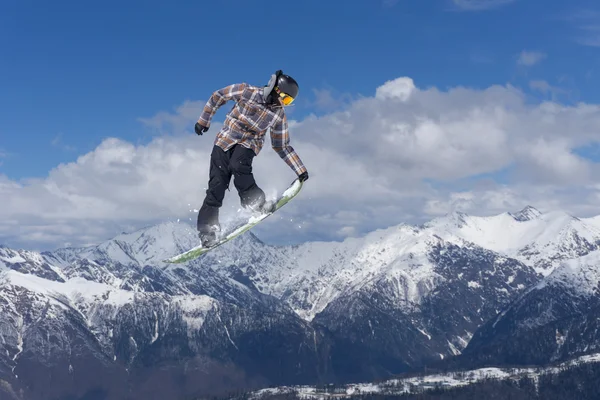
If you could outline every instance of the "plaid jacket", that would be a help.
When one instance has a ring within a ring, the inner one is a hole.
[[[198,121],[202,125],[208,127],[216,111],[229,100],[234,100],[235,104],[227,115],[223,127],[216,137],[214,144],[219,146],[226,151],[237,143],[251,149],[258,155],[263,145],[266,132],[271,128],[271,146],[285,162],[299,175],[306,171],[305,166],[290,144],[290,140],[286,115],[282,106],[266,105],[262,97],[263,88],[242,83],[228,86],[214,92],[206,104]]]

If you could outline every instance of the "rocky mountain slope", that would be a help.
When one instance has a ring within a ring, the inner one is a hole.
[[[511,364],[543,364],[567,359],[571,357],[597,351],[600,347],[600,251],[596,251],[579,258],[565,261],[547,277],[520,295],[516,301],[494,318],[489,321],[478,331],[465,352],[465,359],[482,363],[489,362]]]

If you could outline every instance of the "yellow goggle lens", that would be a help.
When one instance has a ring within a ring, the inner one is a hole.
[[[282,101],[284,105],[288,105],[292,103],[294,100],[294,98],[282,92],[279,93],[279,94]]]

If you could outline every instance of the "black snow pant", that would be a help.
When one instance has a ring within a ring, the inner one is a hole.
[[[219,226],[219,209],[222,205],[225,193],[228,188],[232,177],[240,198],[241,205],[245,208],[253,204],[262,205],[265,200],[264,191],[257,186],[252,171],[252,163],[255,156],[254,151],[238,144],[226,151],[215,144],[211,154],[208,187],[206,191],[206,196],[198,214],[197,229],[201,233],[210,231],[212,226]]]

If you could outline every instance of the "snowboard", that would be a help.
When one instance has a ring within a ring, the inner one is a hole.
[[[183,263],[197,258],[211,250],[239,236],[258,224],[271,215],[286,204],[298,194],[304,184],[299,179],[295,179],[292,183],[277,199],[274,208],[271,212],[251,217],[244,223],[232,229],[229,233],[225,233],[214,245],[208,247],[204,247],[201,245],[195,247],[185,252],[162,261],[166,263]]]

